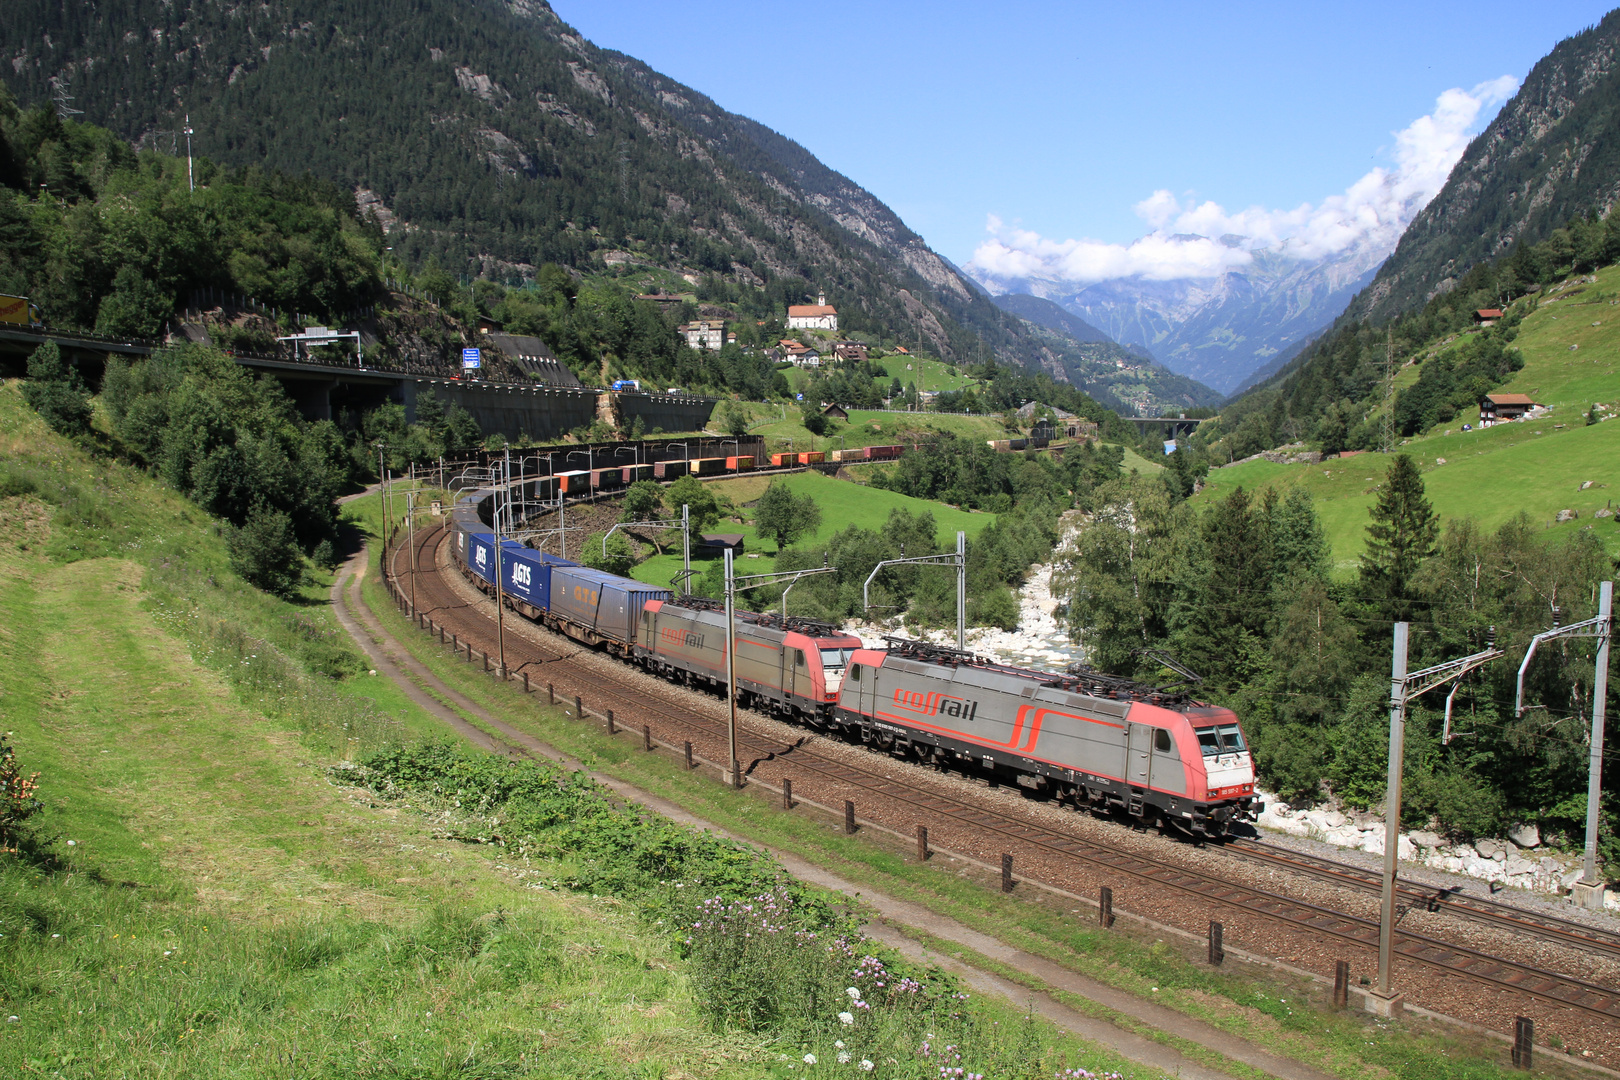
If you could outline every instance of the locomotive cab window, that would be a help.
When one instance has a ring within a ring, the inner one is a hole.
[[[861,682],[863,666],[858,664],[850,667],[849,677],[850,681],[857,683]]]
[[[1169,731],[1164,728],[1156,729],[1155,736],[1155,747],[1158,752],[1163,753],[1167,753],[1171,752],[1172,746],[1172,739]]]
[[[820,648],[820,653],[822,664],[825,671],[831,673],[842,672],[846,667],[854,652],[854,648]]]
[[[1238,725],[1234,723],[1196,729],[1203,756],[1209,757],[1224,754],[1245,752],[1247,748]]]
[[[795,649],[795,666],[799,668],[807,668],[805,653],[802,649]]]

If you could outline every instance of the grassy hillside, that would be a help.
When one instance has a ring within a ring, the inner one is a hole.
[[[698,1067],[738,1076],[740,1044],[706,1033],[668,941],[616,903],[526,887],[493,869],[482,849],[452,842],[415,813],[385,808],[326,774],[330,762],[438,730],[392,683],[369,676],[318,599],[326,582],[313,583],[307,603],[283,604],[238,583],[225,567],[224,543],[207,517],[136,472],[90,459],[50,434],[21,403],[13,383],[0,390],[0,451],[10,495],[0,500],[0,619],[9,646],[0,652],[7,727],[24,769],[41,771],[44,824],[62,861],[55,869],[0,856],[0,1010],[18,1019],[0,1029],[0,1074],[128,1077],[426,1075],[453,1068],[481,1075],[637,1075]],[[343,676],[336,681],[305,674],[312,662]]]
[[[1551,532],[1595,528],[1610,553],[1620,557],[1620,528],[1613,519],[1594,519],[1593,513],[1620,499],[1620,422],[1586,426],[1585,414],[1594,403],[1604,403],[1620,414],[1620,376],[1616,372],[1620,340],[1620,266],[1598,272],[1595,283],[1567,288],[1534,306],[1519,302],[1527,312],[1516,342],[1525,364],[1499,391],[1528,394],[1552,410],[1542,419],[1480,429],[1472,412],[1403,443],[1399,451],[1413,455],[1423,471],[1428,496],[1443,520],[1469,516],[1492,529],[1522,510]],[[1314,496],[1340,573],[1354,568],[1363,549],[1368,510],[1389,463],[1384,454],[1367,453],[1311,465],[1280,465],[1258,460],[1212,471],[1198,502],[1208,502],[1241,485],[1248,489],[1304,487]],[[1397,387],[1416,381],[1419,368],[1411,365],[1398,375]],[[1580,514],[1575,522],[1555,523],[1556,513],[1567,508]],[[1475,423],[1475,430],[1462,432],[1462,423]]]
[[[821,510],[822,524],[813,535],[800,539],[799,546],[821,544],[849,525],[879,530],[893,510],[902,509],[914,514],[932,513],[939,526],[939,543],[953,545],[956,531],[963,530],[973,537],[996,518],[993,514],[970,513],[935,502],[835,479],[813,471],[786,476],[787,485],[797,494],[813,496]],[[760,538],[752,525],[752,512],[742,505],[758,499],[772,478],[741,477],[710,482],[709,488],[732,499],[749,519],[743,525],[726,519],[714,528],[713,532],[742,532],[746,552],[737,562],[737,574],[765,573],[774,567],[776,550],[774,540]],[[672,532],[673,553],[650,558],[633,569],[635,579],[665,586],[681,567],[679,531]],[[703,569],[716,560],[693,559],[694,568]]]
[[[959,390],[974,384],[974,380],[938,360],[898,355],[885,358],[877,363],[884,368],[886,378],[898,378],[907,385],[915,382],[919,391],[934,392]]]
[[[40,771],[46,850],[23,858],[0,852],[0,1066],[0,1076],[172,1078],[413,1076],[633,1078],[778,1076],[811,1045],[832,1061],[832,1037],[865,1035],[875,1051],[890,1028],[846,1031],[831,1014],[789,1030],[725,1025],[698,984],[705,969],[641,898],[620,895],[625,879],[663,888],[663,914],[687,911],[664,873],[753,896],[770,858],[653,817],[555,770],[420,742],[441,730],[390,682],[370,675],[323,603],[331,578],[317,574],[299,602],[280,602],[239,584],[226,567],[223,539],[211,520],[143,475],[89,456],[44,429],[10,383],[0,393],[0,675],[8,734],[25,772]],[[914,1048],[925,1024],[990,1064],[1038,1060],[1046,1072],[1071,1059],[1136,1073],[1124,1060],[1023,1018],[1016,1006],[978,997],[940,1017],[906,1015],[896,1044]],[[519,724],[559,724],[559,712],[478,678],[475,693],[497,695]],[[496,824],[422,781],[436,769],[451,779],[438,790],[489,798],[510,838],[471,843]],[[343,764],[343,759],[371,759],[371,774],[397,783],[389,794]],[[527,783],[540,803],[495,796],[496,785]],[[350,520],[376,520],[374,496]],[[473,671],[435,657],[461,680]],[[575,739],[600,734],[566,721]],[[723,790],[680,771],[713,797]]]

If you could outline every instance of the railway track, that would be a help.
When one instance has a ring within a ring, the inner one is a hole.
[[[1442,911],[1479,923],[1552,942],[1620,958],[1620,935],[1545,913],[1462,892],[1456,888],[1431,887],[1397,878],[1398,902],[1433,912]],[[1231,838],[1222,845],[1222,850],[1270,867],[1314,877],[1349,889],[1376,894],[1382,890],[1382,877],[1375,871],[1261,841]]]
[[[887,776],[816,753],[809,735],[787,743],[738,727],[738,748],[746,776],[765,761],[789,761],[803,777],[861,793],[873,805],[902,806],[924,817],[1017,844],[1054,859],[1076,861],[1108,876],[1129,878],[1155,891],[1169,890],[1193,900],[1257,915],[1315,939],[1326,937],[1369,951],[1378,949],[1377,921],[1313,904],[1146,855],[1105,847],[973,802],[922,790]],[[1439,973],[1568,1008],[1612,1023],[1620,1022],[1620,991],[1408,930],[1396,930],[1395,956]],[[528,671],[581,696],[588,692],[594,706],[621,712],[621,724],[646,720],[714,740],[724,740],[727,726],[722,718],[610,681],[571,657],[590,650],[561,638],[561,648],[544,647],[519,634],[506,636],[507,665],[514,674]],[[1449,893],[1445,899],[1407,883],[1401,892],[1411,906],[1443,904],[1445,911],[1578,948],[1620,956],[1620,937],[1489,901]],[[459,640],[491,646],[493,615],[466,601],[438,572],[438,549],[449,533],[441,526],[418,536],[417,609],[439,625],[456,628]],[[1362,869],[1268,845],[1243,842],[1231,846],[1238,855],[1359,891],[1378,889],[1378,877]],[[410,579],[409,565],[400,566],[400,546],[388,555],[393,582]]]

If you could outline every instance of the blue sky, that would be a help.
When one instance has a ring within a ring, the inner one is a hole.
[[[1062,3],[1028,0],[991,4],[938,0],[834,0],[790,4],[756,0],[552,0],[555,11],[599,46],[624,52],[794,139],[885,201],[945,256],[965,263],[988,238],[987,218],[1051,239],[1081,238],[1126,245],[1151,229],[1137,205],[1164,190],[1187,207],[1209,200],[1234,213],[1253,207],[1286,211],[1342,193],[1375,166],[1393,167],[1397,133],[1434,110],[1442,92],[1524,75],[1557,41],[1599,21],[1609,5],[1578,0],[1364,3]],[[1497,110],[1489,100],[1470,129],[1477,132]]]

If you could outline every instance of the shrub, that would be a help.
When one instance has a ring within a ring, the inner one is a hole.
[[[66,364],[55,341],[47,340],[30,355],[27,367],[28,380],[23,387],[24,398],[53,430],[70,437],[88,434],[92,412],[89,397],[77,372]]]
[[[1020,610],[1018,601],[1011,589],[1004,585],[997,584],[971,598],[968,616],[970,624],[978,626],[992,626],[1008,631],[1016,630],[1019,623]]]
[[[25,854],[41,844],[31,821],[43,810],[43,805],[36,795],[39,773],[24,775],[16,761],[14,750],[6,740],[9,733],[0,735],[0,854]]]
[[[608,536],[604,546],[602,530],[588,534],[578,558],[582,564],[590,568],[621,576],[627,576],[639,560],[635,548],[623,532],[615,532]]]
[[[230,531],[227,542],[231,567],[241,577],[254,586],[281,597],[291,596],[302,580],[302,560],[290,519],[285,513],[260,507],[251,511],[244,525]]]

